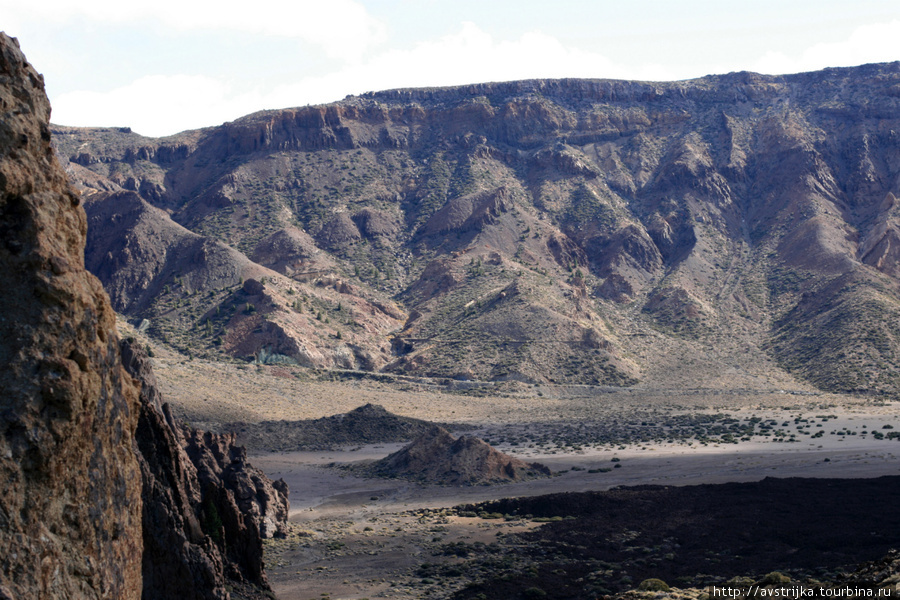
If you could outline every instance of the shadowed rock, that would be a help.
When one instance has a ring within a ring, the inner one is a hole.
[[[239,443],[253,450],[271,450],[276,451],[333,449],[353,444],[389,443],[410,441],[433,426],[429,422],[393,414],[380,406],[369,403],[346,413],[313,420],[295,421],[267,421],[259,423],[228,423],[222,426],[223,430],[236,432]]]
[[[216,600],[227,598],[226,585],[249,583],[265,591],[269,588],[262,561],[262,539],[286,535],[288,509],[288,489],[283,481],[272,482],[260,471],[247,463],[244,449],[234,445],[234,436],[206,433],[176,423],[167,404],[163,403],[149,360],[143,350],[127,342],[122,342],[122,357],[127,370],[142,383],[140,418],[136,434],[143,482],[144,598],[192,598]]]

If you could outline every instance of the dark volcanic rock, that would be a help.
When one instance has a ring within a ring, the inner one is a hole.
[[[371,470],[382,476],[393,476],[443,484],[466,485],[477,485],[513,482],[531,478],[549,476],[551,471],[545,466],[538,463],[527,463],[498,451],[480,439],[465,435],[455,439],[446,429],[435,426],[398,452],[394,453],[375,463]]]
[[[140,459],[143,485],[143,572],[144,598],[170,598],[181,597],[219,599],[228,597],[224,586],[224,561],[215,543],[202,529],[195,509],[200,503],[201,491],[198,485],[196,469],[184,451],[184,439],[167,406],[163,404],[149,361],[144,353],[127,342],[122,342],[122,358],[127,370],[141,382],[141,411],[136,437],[138,455]]]
[[[889,553],[879,559],[860,565],[854,573],[848,578],[854,582],[861,582],[873,584],[879,587],[892,587],[895,591],[897,585],[900,580],[900,550],[892,549]]]
[[[287,485],[282,481],[271,482],[266,475],[248,463],[245,448],[235,445],[234,435],[222,435],[196,430],[186,426],[182,429],[186,439],[185,450],[197,469],[199,483],[204,492],[204,503],[214,505],[222,521],[225,552],[230,561],[225,567],[254,583],[266,585],[262,559],[262,539],[285,536],[289,505]]]
[[[263,473],[246,462],[245,449],[234,446],[234,437],[201,432],[176,423],[167,404],[163,403],[148,358],[143,351],[127,342],[122,342],[122,357],[127,370],[141,382],[141,414],[136,435],[143,480],[144,598],[197,598],[217,600],[227,598],[226,586],[235,582],[252,584],[264,590],[268,589],[262,558],[262,539],[285,534],[288,512],[287,487],[283,481],[271,482]]]
[[[0,32],[0,281],[4,291],[0,300],[0,464],[0,595],[9,598],[139,599],[141,592],[141,479],[132,441],[138,414],[138,388],[121,366],[113,312],[98,280],[84,269],[83,256],[87,218],[50,148],[49,107],[41,77],[26,61],[15,40]]]
[[[900,526],[900,512],[895,510],[894,494],[900,491],[900,476],[867,479],[769,478],[755,482],[678,486],[622,486],[605,491],[557,494],[495,501],[459,507],[464,510],[539,517],[555,521],[516,537],[512,554],[527,556],[533,574],[527,578],[509,576],[509,571],[492,573],[485,581],[454,594],[453,599],[528,597],[522,593],[531,586],[545,590],[547,599],[569,600],[605,596],[635,587],[638,582],[653,576],[681,588],[723,584],[733,577],[748,577],[757,582],[773,570],[787,574],[797,583],[811,578],[840,585],[843,580],[895,585],[898,579],[897,531]],[[848,578],[834,576],[839,569],[851,572]],[[499,562],[507,558],[494,552],[493,558]],[[855,569],[862,560],[874,562]]]
[[[0,301],[0,359],[6,368],[0,382],[0,473],[3,483],[0,492],[0,595],[6,598],[166,598],[227,599],[226,581],[268,589],[262,562],[262,538],[284,533],[288,505],[286,485],[271,482],[245,461],[244,449],[234,447],[233,437],[203,434],[177,426],[160,395],[146,355],[117,339],[113,310],[97,279],[85,270],[86,215],[50,148],[49,108],[40,76],[26,63],[15,41],[0,33],[0,193],[0,277],[6,290]],[[134,207],[156,212],[135,196]]]

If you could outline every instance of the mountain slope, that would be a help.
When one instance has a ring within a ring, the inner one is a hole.
[[[900,65],[894,63],[776,77],[739,73],[671,83],[588,80],[542,80],[372,93],[328,105],[257,113],[217,127],[154,140],[115,130],[54,128],[54,142],[74,181],[90,194],[117,199],[117,190],[130,190],[192,232],[223,243],[277,272],[278,288],[339,280],[376,308],[391,298],[399,305],[390,317],[357,332],[354,344],[380,359],[344,361],[356,367],[453,378],[634,385],[797,385],[793,377],[833,391],[897,393],[898,344],[888,326],[899,318],[897,272],[900,103]],[[264,341],[244,345],[245,334],[232,327],[222,348],[235,355],[266,348]],[[278,352],[310,365],[299,349],[310,332],[295,328]],[[177,297],[189,307],[202,304],[185,292]],[[354,332],[344,325],[330,328],[334,337]],[[202,305],[230,306],[216,296]],[[128,315],[146,317],[138,302]],[[327,359],[322,366],[342,366],[341,360]],[[106,218],[96,228],[113,227]]]

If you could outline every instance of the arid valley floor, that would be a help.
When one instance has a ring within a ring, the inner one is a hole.
[[[350,467],[389,455],[404,444],[353,445],[335,450],[276,452],[250,448],[250,460],[273,478],[284,478],[290,487],[292,534],[286,539],[267,542],[267,566],[272,587],[281,600],[389,598],[449,598],[479,574],[468,553],[482,548],[487,557],[519,542],[515,535],[542,526],[533,519],[461,511],[452,507],[505,498],[557,493],[608,490],[621,486],[691,486],[732,482],[754,482],[770,478],[871,478],[900,475],[900,441],[892,432],[900,430],[900,408],[893,402],[821,393],[800,387],[789,389],[607,389],[571,386],[528,386],[511,382],[468,391],[440,381],[344,377],[341,381],[328,381],[282,367],[213,363],[185,359],[160,347],[155,362],[164,392],[179,415],[196,426],[214,428],[224,422],[310,419],[348,412],[369,401],[396,414],[443,423],[484,439],[508,454],[549,466],[553,477],[504,485],[455,487],[393,479],[359,477]],[[198,394],[198,374],[202,374],[205,388]]]

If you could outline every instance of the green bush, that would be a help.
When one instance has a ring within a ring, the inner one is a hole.
[[[638,589],[642,591],[661,592],[670,592],[670,587],[665,582],[657,578],[650,578],[644,580],[639,584]]]
[[[203,508],[201,514],[201,527],[204,532],[218,544],[223,543],[222,531],[223,533],[223,522],[222,522],[215,504],[209,495],[203,503]]]
[[[775,571],[767,574],[760,582],[761,585],[778,585],[787,584],[791,582],[791,578],[789,576],[785,575],[780,572]]]

